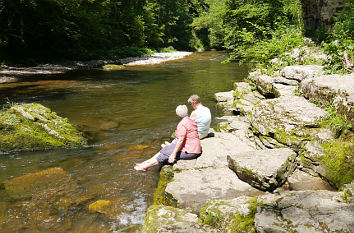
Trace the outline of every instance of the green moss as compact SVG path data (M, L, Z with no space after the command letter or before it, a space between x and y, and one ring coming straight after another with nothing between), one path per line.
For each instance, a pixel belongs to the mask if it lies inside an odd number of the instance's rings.
M342 197L343 201L346 203L348 203L353 197L353 196L352 192L348 189L347 188L344 192L343 196Z
M173 167L167 165L161 168L160 175L158 185L154 193L153 198L153 204L156 205L165 205L177 207L177 202L169 193L165 192L168 183L172 181L174 176L174 172Z
M217 124L216 131L219 132L227 132L228 130L227 131L228 123L229 122L221 122Z
M263 205L263 203L259 202L257 202L258 198L259 197L253 197L248 201L249 207L248 205L249 212L246 216L237 212L235 217L232 223L231 229L231 233L255 233L254 221L255 215L257 211L257 207Z
M200 216L199 219L201 223L210 225L211 226L218 228L220 228L222 221L220 210L214 208L211 210L209 209L209 205L207 205L203 207L200 212Z
M278 128L275 133L274 135L274 139L275 139L279 142L283 144L287 145L291 147L299 147L300 149L302 138L299 137L294 135L293 133L287 133L284 129L280 128Z
M88 143L82 135L73 125L69 123L68 119L57 116L55 112L52 112L47 108L39 104L33 103L34 104L18 105L12 106L9 110L0 113L0 148L4 151L30 149L40 149L84 145Z
M354 137L348 142L344 142L337 139L331 141L323 144L322 145L326 152L321 161L322 163L326 165L326 177L331 184L339 188L343 185L351 182L354 178L354 160L353 156L354 150Z

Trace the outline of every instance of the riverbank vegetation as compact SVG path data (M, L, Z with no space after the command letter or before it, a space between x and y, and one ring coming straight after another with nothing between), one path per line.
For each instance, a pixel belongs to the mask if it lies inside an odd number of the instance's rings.
M252 64L265 68L274 68L274 64L269 62L276 57L287 57L283 55L295 48L305 46L301 0L267 0L263 1L245 0L150 0L128 1L106 0L54 0L50 1L28 0L0 0L0 57L3 64L11 62L15 63L31 64L43 61L66 59L72 60L111 59L149 54L167 47L179 50L216 49L227 49L231 55L230 59ZM323 48L331 55L328 64L329 72L347 72L352 70L353 50L353 18L348 0L346 10L337 16L333 28L329 31L318 30L315 38L318 45L322 43ZM288 62L284 59L284 66Z

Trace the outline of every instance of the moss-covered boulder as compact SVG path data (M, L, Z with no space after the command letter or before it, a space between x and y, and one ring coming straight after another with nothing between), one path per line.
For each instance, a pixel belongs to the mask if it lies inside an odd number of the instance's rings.
M86 145L87 141L79 131L65 118L59 116L48 108L36 103L31 104L17 105L12 106L9 110L0 112L0 151L23 150L34 150L53 148L79 146Z
M159 232L170 233L182 233L186 232L201 233L207 233L220 232L207 225L200 224L198 218L196 214L189 213L184 210L176 208L169 206L157 205L153 205L148 209L144 225L141 232L144 233L155 233Z

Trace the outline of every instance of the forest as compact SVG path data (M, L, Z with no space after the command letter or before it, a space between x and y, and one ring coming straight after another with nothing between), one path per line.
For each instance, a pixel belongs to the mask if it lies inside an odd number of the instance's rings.
M227 50L232 54L231 58L242 62L266 64L270 59L280 55L285 51L302 45L304 33L300 0L117 0L0 0L0 63L5 64L11 63L29 65L44 61L106 59L114 59L152 53L156 51L167 51L172 49L189 51L214 49ZM322 43L323 48L334 55L332 60L339 59L341 54L345 51L353 58L353 24L352 5L346 0L346 8L341 14L336 16L333 28L329 31L323 31L311 32L318 45ZM338 70L344 68L339 65Z

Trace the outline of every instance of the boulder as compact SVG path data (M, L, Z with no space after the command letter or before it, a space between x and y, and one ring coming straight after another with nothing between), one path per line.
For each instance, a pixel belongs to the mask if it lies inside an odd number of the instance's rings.
M54 112L40 104L32 103L33 104L16 105L12 106L9 110L0 112L0 150L5 151L15 150L42 149L63 147L82 146L87 144L87 140L83 136L67 119L59 116Z
M347 116L353 125L354 121L354 73L346 75L325 75L310 79L303 80L301 83L301 90L304 96L312 101L319 102L326 105L334 104L337 110L341 113Z
M240 196L254 196L264 193L254 188L245 182L241 181L234 172L226 167L216 168L209 167L211 168L185 170L175 173L171 182L167 184L165 192L169 194L176 202L178 207L191 210L197 213L199 212L201 207L205 205L209 200L216 199L231 199Z
M294 66L290 66L284 67L281 71L282 76L286 78L286 79L295 80L299 81L300 82L305 79L312 78L318 76L323 73L324 68L323 66L315 65L296 65Z
M306 141L310 138L318 133L321 120L326 116L326 111L307 101L304 97L295 96L282 96L276 99L262 100L254 107L250 116L250 121L252 126L252 130L258 134L271 137L281 143L291 147L294 149L299 150L304 141Z
M189 213L184 210L168 206L158 205L153 205L148 208L145 220L145 223L141 231L143 233L156 233L160 232L169 233L183 233L187 232L200 233L207 233L220 232L207 225L203 225L199 223L198 216L195 214Z
M281 148L277 149L268 149L264 150L250 151L243 153L236 153L228 156L229 168L235 172L240 179L255 187L264 191L272 191L286 182L287 178L292 174L296 167L295 163L296 153L288 148Z

